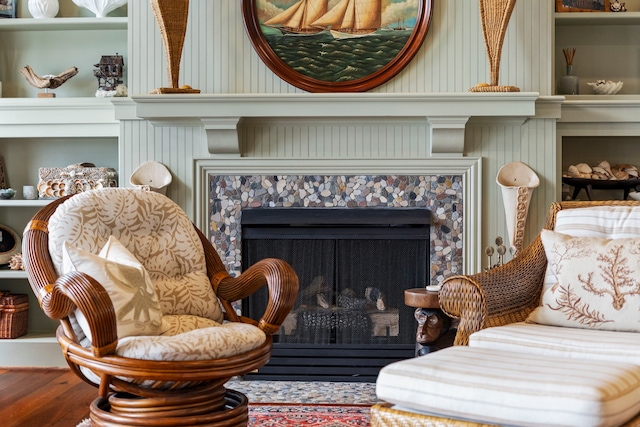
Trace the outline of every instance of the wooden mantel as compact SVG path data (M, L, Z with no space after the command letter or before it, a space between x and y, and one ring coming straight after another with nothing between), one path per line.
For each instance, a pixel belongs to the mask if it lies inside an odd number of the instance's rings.
M209 152L214 155L240 157L238 128L242 118L284 118L325 119L334 117L347 118L376 118L388 120L406 118L423 119L429 123L431 128L431 156L463 157L465 125L472 118L491 118L497 122L518 120L521 124L529 118L536 116L536 104L540 94L532 92L512 93L422 93L418 94L330 93L312 94L306 93L284 94L208 94L186 95L135 95L130 98L135 104L135 116L147 120L155 126L200 126L206 133Z

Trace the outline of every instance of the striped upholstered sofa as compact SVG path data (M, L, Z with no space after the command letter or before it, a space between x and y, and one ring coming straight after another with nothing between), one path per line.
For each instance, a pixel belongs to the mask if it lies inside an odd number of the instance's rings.
M608 201L604 202L566 202L553 204L550 208L545 229L512 261L502 266L476 275L452 277L446 280L440 293L441 306L449 315L459 318L459 327L454 346L425 356L394 363L383 368L377 380L377 396L388 403L372 407L372 426L438 427L445 426L640 426L640 266L640 203L632 201Z

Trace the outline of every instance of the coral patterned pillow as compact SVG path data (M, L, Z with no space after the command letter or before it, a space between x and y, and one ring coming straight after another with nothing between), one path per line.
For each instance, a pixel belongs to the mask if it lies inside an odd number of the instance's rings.
M551 273L556 283L543 292L541 303L530 315L527 321L542 324L567 327L586 328L619 331L640 332L640 239L634 238L610 239L591 237L574 237L548 230L542 230L541 237Z

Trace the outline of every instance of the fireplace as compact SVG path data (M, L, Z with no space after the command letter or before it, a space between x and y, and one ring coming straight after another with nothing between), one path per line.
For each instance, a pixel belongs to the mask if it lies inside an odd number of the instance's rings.
M300 278L300 292L295 306L274 340L274 355L269 363L252 377L263 379L373 381L382 366L396 360L412 357L415 349L415 322L412 308L404 306L404 289L423 287L429 282L429 243L431 212L427 209L349 208L325 209L321 208L245 209L242 216L242 243L243 267L247 267L262 259L270 257L284 259L292 265ZM242 312L257 319L264 311L268 296L266 290L243 301Z
M392 361L413 356L415 349L415 321L412 309L404 305L403 289L441 283L446 276L463 271L463 261L467 259L463 239L464 210L463 183L469 182L467 172L460 175L428 174L388 174L366 175L332 174L226 174L220 172L241 167L227 160L228 165L219 165L205 172L209 235L231 274L238 273L258 259L269 256L287 259L301 276L301 292L307 300L305 313L298 309L287 319L276 339L272 363L248 377L278 379L373 381L380 367ZM343 266L333 267L331 271L305 272L297 265L320 255L306 255L307 248L322 248L323 257L332 258L359 255L360 261L347 263L348 268L359 268L363 277L359 284L339 285L327 295L312 291L314 286L321 290L335 284L335 276L344 277ZM336 304L339 296L341 304L368 302L365 314L325 308ZM348 317L368 333L354 337L353 331L336 327ZM417 271L399 281L395 271L412 265ZM377 310L377 288L385 294L382 302L387 310ZM383 291L379 279L393 287L395 292ZM238 311L253 315L245 301L245 307L237 306ZM348 227L353 238L343 239ZM339 161L333 161L331 167L340 170ZM326 212L329 217L319 220L315 217ZM382 254L374 252L380 250L379 240L384 241ZM425 169L422 162L412 170ZM288 259L290 253L301 259ZM291 242L284 244L284 233ZM423 219L411 219L411 213ZM260 242L260 250L252 246Z

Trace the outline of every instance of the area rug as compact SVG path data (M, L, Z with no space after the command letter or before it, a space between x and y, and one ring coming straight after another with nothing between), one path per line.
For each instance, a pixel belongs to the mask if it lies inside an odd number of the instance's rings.
M297 427L301 426L312 427L370 427L370 405L362 405L308 404L303 405L297 404L273 403L275 404L249 404L249 422L248 427ZM90 427L90 421L86 419L76 427Z
M299 426L318 427L368 427L370 423L370 405L345 405L323 404L304 405L294 404L249 404L249 427L295 427Z

